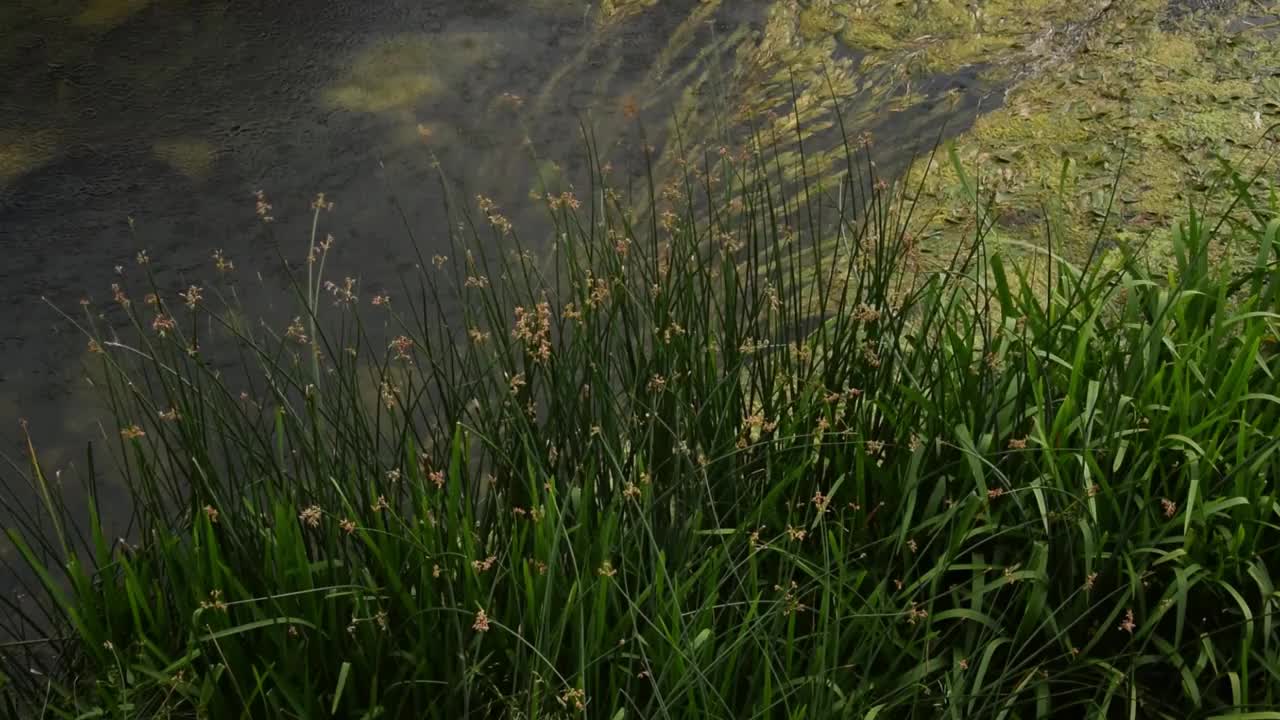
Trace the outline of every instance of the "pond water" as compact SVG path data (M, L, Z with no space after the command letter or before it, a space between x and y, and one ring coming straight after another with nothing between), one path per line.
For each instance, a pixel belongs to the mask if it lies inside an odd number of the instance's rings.
M279 259L302 257L308 240L309 202L320 191L337 204L326 229L336 237L335 272L359 277L367 295L394 286L414 260L395 201L406 210L408 226L429 254L442 226L440 174L466 198L480 191L513 208L546 181L579 176L585 156L580 127L592 127L598 146L623 176L640 172L641 148L648 144L668 164L667 140L677 122L695 143L727 138L756 118L775 123L793 109L790 67L802 67L797 83L803 119L819 130L833 125L832 95L854 132L871 131L888 166L948 135L964 131L980 114L1001 107L1004 89L1073 51L1084 31L1120 4L1115 0L918 0L361 0L299 0L264 3L229 0L5 0L0 12L0 265L0 451L22 465L18 418L24 418L49 470L74 469L88 439L115 434L82 376L86 340L62 314L79 315L81 299L104 303L118 275L137 280L134 256L143 249L175 288L210 277L217 249L235 262L249 303L267 315L290 315ZM277 221L266 227L255 217L254 191L268 195ZM0 467L0 486L21 493L21 469Z
M303 0L286 3L245 3L226 0L9 0L0 11L0 76L7 78L0 100L0 430L5 453L22 462L17 418L25 418L49 468L70 466L99 429L100 412L81 374L86 341L61 313L80 315L79 300L104 301L117 274L137 276L134 256L142 248L174 283L208 277L212 250L221 249L244 271L263 273L265 287L279 287L280 255L297 258L307 244L307 203L320 190L337 203L328 229L338 239L334 264L370 290L389 283L412 262L406 232L389 198L398 197L427 252L443 218L433 159L452 184L517 204L548 173L574 173L583 159L580 125L587 122L610 157L638 159L641 126L660 153L674 111L690 112L689 93L713 104L717 85L746 48L762 46L773 3L762 0L585 3L554 0ZM986 90L961 72L948 80L923 79L911 93L968 92L971 107ZM879 131L904 137L918 134L925 109L875 121ZM278 222L266 230L254 215L253 192L260 188L270 196Z

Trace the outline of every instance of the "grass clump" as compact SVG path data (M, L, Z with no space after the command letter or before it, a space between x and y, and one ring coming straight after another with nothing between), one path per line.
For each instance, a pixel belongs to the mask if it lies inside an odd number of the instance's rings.
M12 716L69 717L968 718L1224 716L1280 704L1280 645L1274 630L1279 410L1277 208L1257 207L1253 222L1214 225L1193 214L1174 230L1179 273L1152 277L1137 260L1106 268L1056 263L1046 286L987 251L978 231L942 273L903 273L912 203L893 201L864 158L850 151L849 170L867 181L778 186L777 158L766 151L692 161L680 192L619 194L594 173L586 193L547 193L555 239L539 261L493 200L450 201L449 252L420 251L418 271L397 294L361 298L357 281L325 281L324 197L306 259L294 272L300 308L294 321L250 327L232 300L238 271L219 253L217 284L166 293L145 263L155 296L138 303L116 288L119 333L88 316L96 379L112 402L120 433L111 440L137 510L131 543L109 541L95 511L73 523L33 451L29 478L53 520L50 534L23 522L9 536L36 576L36 609L11 602L10 629L23 635L54 627L50 638L5 646L4 697ZM1209 266L1205 251L1226 241L1254 248L1255 267L1238 275Z

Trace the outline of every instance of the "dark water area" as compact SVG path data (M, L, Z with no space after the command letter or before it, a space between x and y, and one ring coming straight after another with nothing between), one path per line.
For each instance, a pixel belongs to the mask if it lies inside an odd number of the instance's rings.
M334 235L333 273L358 277L365 296L396 287L416 262L397 204L425 253L443 245L440 173L462 198L482 192L508 207L520 206L547 176L580 177L586 160L580 126L591 126L602 150L624 173L640 173L641 146L653 143L661 154L674 106L691 86L715 104L712 79L759 38L771 3L761 0L640 2L634 11L604 18L598 4L552 0L297 0L288 3L197 0L9 0L0 11L0 303L0 451L15 467L0 466L0 484L10 495L31 498L18 419L25 420L49 475L61 469L70 483L82 470L85 444L117 433L83 374L87 340L62 314L81 315L80 301L109 306L111 282L139 283L135 254L146 249L154 269L176 288L211 279L215 249L236 263L244 305L272 319L297 314L286 291L281 256L297 261L307 252L311 199L320 191L337 204L323 230ZM947 134L963 131L978 112L1000 103L972 68L952 75L922 78L908 91L918 98L908 112L881 113L882 94L870 92L841 99L858 123L894 145L929 146L945 124ZM118 526L127 514L121 490L108 482L102 494L107 517ZM253 193L261 188L271 200L276 222L266 226L256 217ZM12 561L12 549L0 542L0 556Z

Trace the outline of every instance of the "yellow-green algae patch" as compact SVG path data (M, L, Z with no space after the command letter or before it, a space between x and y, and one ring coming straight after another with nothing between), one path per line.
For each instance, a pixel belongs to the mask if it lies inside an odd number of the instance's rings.
M632 14L638 13L657 4L659 0L601 0L600 7L602 16L606 18L623 18Z
M1074 23L1085 22L1108 10L1114 0L808 0L805 15L810 19L802 25L809 34L831 33L851 48L869 52L906 52L915 56L920 67L930 72L950 72L967 65L1008 62L1032 50L1037 44Z
M1094 33L1074 62L1013 87L1001 108L983 116L956 142L961 163L988 188L983 200L993 199L997 237L1043 246L1045 208L1059 221L1057 251L1078 259L1100 234L1104 217L1110 217L1106 241L1148 239L1183 215L1191 202L1214 204L1213 189L1222 188L1219 156L1250 167L1249 151L1257 162L1274 150L1263 130L1280 119L1280 46L1263 31L1232 32L1202 16L1172 28L1161 28L1159 8L1149 3L1113 17ZM921 216L930 219L925 230L943 249L972 236L973 201L961 189L955 169L945 162L930 168L921 199ZM915 187L924 168L917 164L903 185ZM1158 242L1148 245L1148 255L1157 259L1168 250ZM1274 166L1264 178L1280 179ZM1220 208L1226 196L1224 189L1216 198Z
M331 105L353 111L376 112L409 109L422 100L438 94L451 82L460 78L466 69L494 56L498 48L497 38L493 34L484 32L456 32L437 35L406 34L377 41L359 53L346 73L324 95Z
M696 32L726 4L712 1L687 5L687 17L637 82L609 85L617 65L609 65L599 84L619 96L619 107L643 111L669 87L681 92L669 126L655 137L674 137L678 125L686 156L742 141L748 128L779 151L786 175L800 172L796 125L806 139L806 172L833 179L842 169L842 148L832 146L838 106L851 136L868 127L893 127L891 141L929 142L931 122L952 112L927 83L960 73L972 98L975 86L1009 90L984 100L976 126L959 138L960 157L993 192L998 212L997 236L1040 244L1046 207L1058 205L1064 241L1079 249L1093 238L1121 160L1126 157L1111 225L1127 238L1167 226L1213 178L1216 151L1235 153L1258 143L1262 129L1280 110L1280 80L1272 75L1280 63L1273 38L1249 31L1231 34L1205 16L1189 16L1179 26L1166 22L1167 0L777 0L769 4L762 26L743 24L708 37ZM412 106L501 49L494 36L455 35L397 37L366 49L326 95L332 104L354 110L403 112L407 137L418 122ZM652 0L626 0L578 5L562 0L527 0L538 9L559 13L582 12L588 47L573 55L530 98L525 110L536 114L552 101L561 82L586 69L592 49L607 41L615 24L669 8ZM945 163L932 169L915 223L929 220L917 235L942 258L971 231L972 203L957 188L955 172ZM681 157L665 151L657 169L662 177L678 176ZM698 57L677 67L672 64L697 37ZM922 168L915 167L902 185L914 187ZM884 145L875 154L903 149Z
M929 119L949 113L948 104L921 90L921 82L960 69L1004 93L986 98L974 127L957 139L961 163L982 180L983 201L993 201L994 238L1012 255L1036 248L1017 260L1034 277L1043 273L1046 224L1054 225L1054 251L1063 258L1080 259L1098 236L1107 213L1105 245L1141 240L1150 258L1168 257L1167 228L1221 181L1219 155L1247 164L1266 155L1263 129L1280 119L1280 45L1273 29L1236 22L1247 11L1244 5L1215 15L1195 14L1171 21L1166 0L911 2L780 0L771 5L762 30L748 38L732 31L715 39L718 47L707 46L706 58L730 57L729 63L699 62L680 70L683 92L666 135L680 130L688 158L743 139L729 130L751 128L778 158L783 176L795 178L802 168L797 147L797 117L806 142L805 173L822 178L830 193L843 169L843 148L832 146L837 104L851 136L868 127L894 126L892 141L930 141ZM925 180L910 232L921 268L943 264L974 235L974 207L944 154ZM669 151L659 160L659 177L680 177L684 159ZM910 169L899 188L920 188L923 162ZM877 147L876 155L903 150L899 147ZM1111 187L1120 178L1112 208ZM709 108L707 97L724 98Z
M1004 70L1001 75L1011 78L1072 49L1074 34L1054 31L1090 25L1107 0L982 0L968 4L951 0L882 2L875 0L779 0L769 6L761 31L751 37L732 35L731 61L723 67L707 64L700 76L691 77L673 120L688 137L709 138L725 128L755 128L767 143L780 143L789 155L799 136L819 138L835 128L837 103L849 133L884 123L886 114L923 128L923 114L947 113L950 105L935 103L924 111L929 94L921 89L929 81L972 65ZM815 151L816 142L805 159L810 173L839 161L839 150ZM725 103L707 108L705 97L725 97ZM884 41L866 41L881 34Z
M153 0L89 0L83 10L73 18L73 23L78 26L102 30L109 30L123 24L132 16L151 4Z
M539 11L565 14L570 13L583 17L594 16L599 23L613 23L634 16L659 4L661 0L595 0L588 2L577 0L524 0L531 6Z
M24 175L42 166L54 158L58 151L58 132L51 130L21 131L0 130L0 190L19 179Z
M209 142L198 138L188 137L180 137L160 140L153 144L153 151L156 156L189 178L199 180L207 177L212 168L216 155L216 148Z

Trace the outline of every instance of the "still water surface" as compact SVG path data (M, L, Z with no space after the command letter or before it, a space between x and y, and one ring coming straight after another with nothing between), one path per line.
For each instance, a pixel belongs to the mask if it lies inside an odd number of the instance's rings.
M143 248L176 287L210 278L212 250L222 249L244 277L246 297L267 315L289 313L279 258L299 258L306 249L310 199L321 190L337 204L327 229L337 238L336 273L358 276L367 295L392 286L413 263L408 238L391 198L407 209L409 225L428 254L443 220L438 171L466 197L482 191L511 206L519 203L543 176L580 173L584 155L579 126L591 126L605 155L634 172L642 141L662 153L673 113L723 103L760 92L757 80L732 68L762 46L772 2L756 0L589 3L565 0L297 0L282 2L221 0L5 0L0 15L0 451L18 460L22 451L17 419L26 418L48 468L73 471L88 439L112 433L81 374L86 342L58 312L77 314L82 297L105 304L118 272L136 281L135 254ZM859 129L872 129L887 147L932 142L944 115L948 134L962 130L979 110L999 106L999 94L971 66L961 71L890 73L891 62L862 67L853 50L834 48L850 79L839 99ZM271 198L277 222L266 228L255 218L253 192L260 188ZM4 468L0 482L17 488L18 474ZM910 107L884 108L896 96L911 97Z

